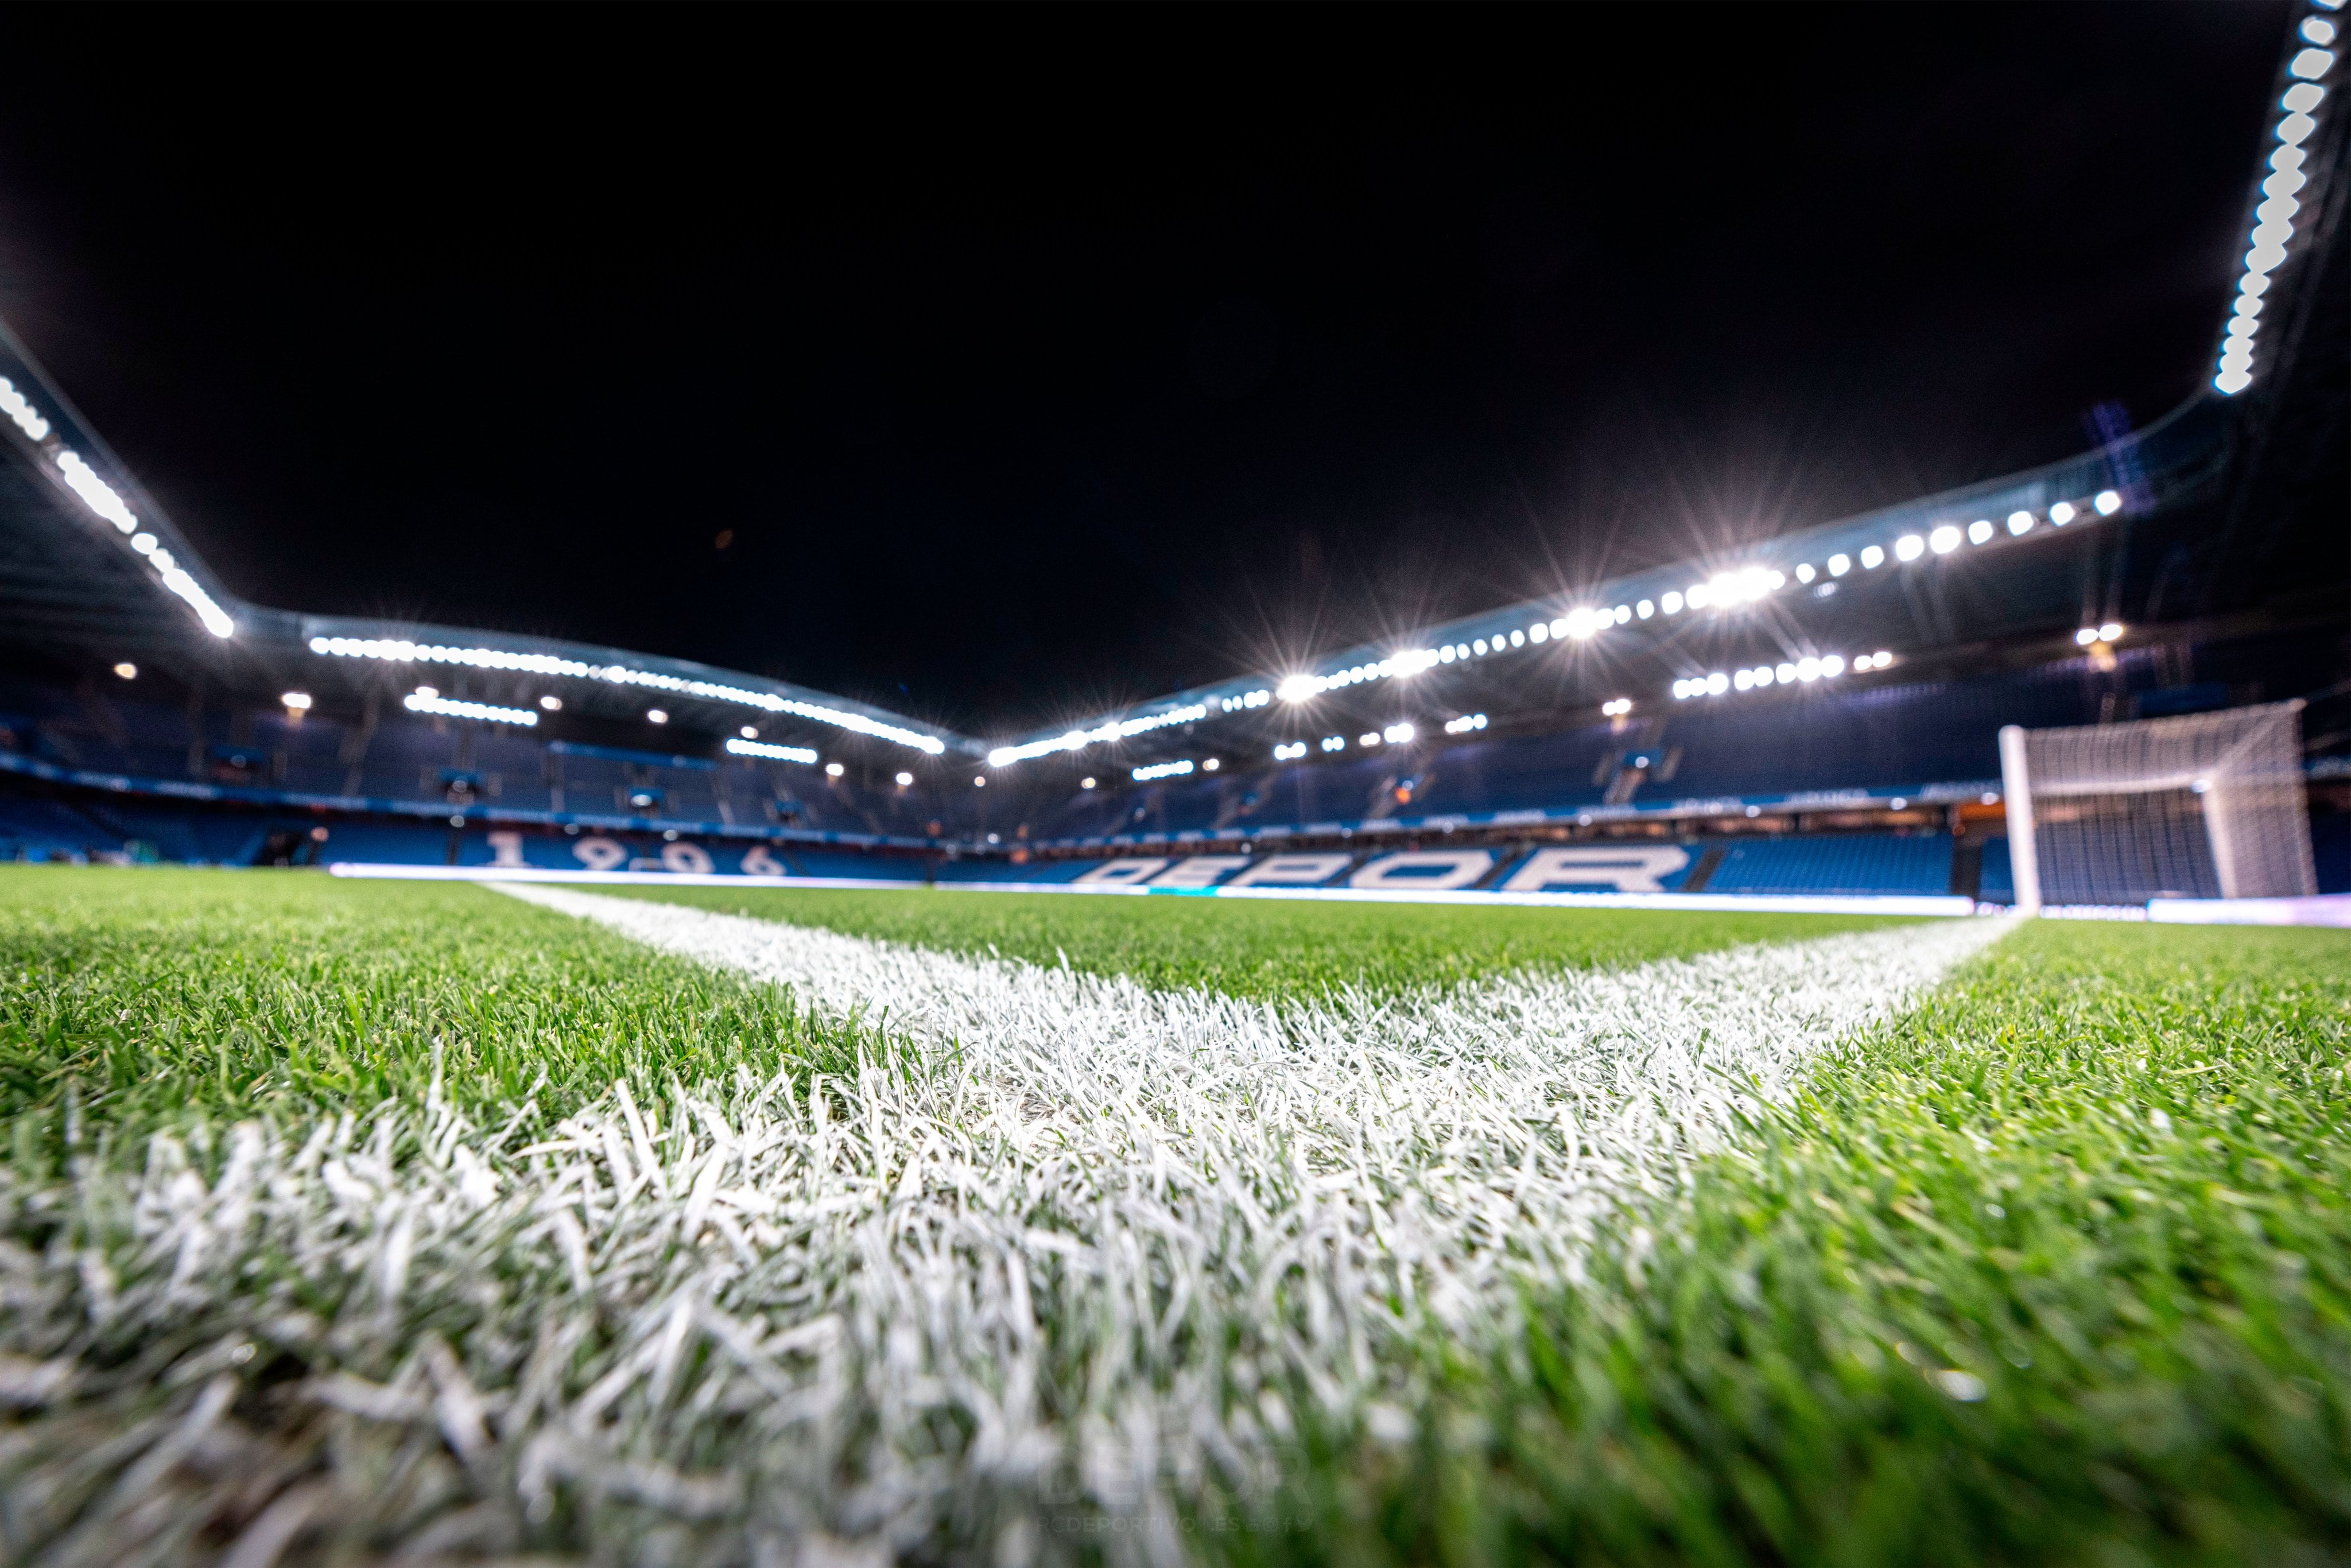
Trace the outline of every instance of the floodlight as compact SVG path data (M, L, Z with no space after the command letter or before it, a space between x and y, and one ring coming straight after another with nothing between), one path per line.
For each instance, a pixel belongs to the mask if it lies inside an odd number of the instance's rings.
M1827 561L1828 570L1832 577L1840 578L1849 572L1852 563L1848 556L1841 552L1831 556Z
M1527 633L1529 640L1533 643L1541 644L1549 639L1549 630L1547 622L1538 622L1529 628Z
M112 665L112 672L120 678L127 681L135 679L138 674L137 665L129 662L122 662Z
M2281 106L2291 111L2306 113L2316 107L2325 95L2325 89L2309 82L2301 82L2289 89L2281 100Z
M2325 46L2333 45L2337 33L2334 24L2322 18L2312 17L2303 20L2299 29L2302 37L2313 45Z
M281 702L289 711L305 712L313 706L313 699L309 694L298 691L289 691L281 695Z
M829 777L840 778L845 775L845 766L838 760L825 764L825 771Z
M1886 558L1885 550L1877 545L1871 545L1864 548L1860 553L1860 560L1864 570L1874 570L1882 565Z
M2077 631L2076 637L2077 645L2086 646L2097 640L2097 633L2095 628L2085 627Z
M2020 510L2011 514L2007 520L2007 527L2012 536L2022 537L2035 526L2035 520L2031 511ZM2062 503L2051 508L2051 521L2062 528L2072 516L2072 508Z
M1798 565L1795 574L1798 581L1802 584L1809 584L1813 581L1816 575L1814 568L1808 563Z
M559 711L563 706L561 699L551 695L541 696L538 700L538 706L544 710L550 712Z
M2116 491L2109 489L2099 492L2094 498L2093 505L2095 511L2102 516L2112 516L2121 508L2123 499Z
M668 722L669 715L664 710L657 708L648 710L646 716L649 722L657 725L664 725Z
M1953 525L1941 525L1933 529L1928 537L1928 544L1936 554L1948 554L1957 549L1962 538L1961 530Z
M1831 654L1823 657L1819 663L1820 673L1827 677L1834 678L1842 675L1845 669L1845 662L1841 655Z
M2331 50L2313 47L2301 51L2288 63L2289 73L2298 78L2314 80L2326 74L2335 61L2335 55ZM2297 115L2291 118L2307 120L2306 116Z
M44 440L49 434L51 427L17 389L5 377L0 377L0 413L5 413L27 439L37 443Z
M1210 772L1217 771L1221 766L1221 759L1215 758L1208 758L1201 765L1203 770Z
M1925 551L1927 542L1917 534L1902 535L1897 540L1895 548L1896 558L1906 563L1919 559Z
M1980 546L1991 540L1994 533L1994 527L1988 519L1979 519L1970 523L1966 532L1970 543Z
M1644 620L1651 618L1655 612L1655 606L1652 601L1646 599L1638 600L1635 609L1637 616Z
M2120 623L2105 622L2097 628L2098 639L2110 643L2119 640L2124 632L2124 628Z
M987 782L987 779L984 775L975 776L973 782L976 788L985 788Z
M911 772L900 771L895 776L895 782L901 787L910 786L914 782L914 776Z
M1663 612L1669 615L1678 613L1684 607L1684 597L1679 591L1668 591L1662 595L1660 603Z
M1729 677L1721 673L1714 673L1705 678L1705 689L1710 695L1720 695L1729 690Z
M1092 776L1081 779L1080 786L1081 789L1091 790L1097 787L1097 779ZM1277 748L1278 755L1280 748Z

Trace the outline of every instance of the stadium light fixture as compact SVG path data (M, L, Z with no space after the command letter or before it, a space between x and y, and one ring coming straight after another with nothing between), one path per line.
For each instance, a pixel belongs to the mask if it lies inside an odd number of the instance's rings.
M1279 761L1291 760L1303 758L1307 750L1306 744L1302 741L1278 744L1273 750L1273 758Z
M1660 604L1662 611L1668 615L1678 614L1685 606L1684 596L1678 591L1669 591L1662 595Z
M2121 509L2122 498L2116 491L2109 489L2098 492L2093 501L2094 509L2102 517L2113 515Z
M1886 558L1886 551L1880 547L1873 544L1863 549L1859 555L1860 563L1864 570L1875 570L1883 564Z
M620 665L598 666L556 655L517 653L509 650L419 643L408 639L360 639L320 636L309 640L313 654L403 663L424 662L596 680L755 707L772 713L785 713L900 744L936 756L944 752L946 744L940 738L850 711L728 685L657 674Z
M2330 46L2335 41L2336 28L2333 23L2323 18L2312 17L2306 19L2301 24L2300 30L2302 37L2312 44L2322 46Z
M911 786L914 781L914 774L902 770L895 775L895 783L902 788Z
M2301 209L2295 194L2304 187L2302 144L2316 128L2310 113L2325 99L2326 89L2316 84L2335 61L2329 47L2314 47L2301 50L2287 63L2287 73L2297 79L2281 98L2279 107L2285 111L2273 131L2281 145L2269 160L2274 172L2262 183L2264 200L2257 205L2234 312L2227 326L2211 385L2223 395L2233 396L2252 386L2262 298L2269 274L2284 264L2294 232L2294 220ZM2316 45L2334 43L2334 26L2322 18L2308 18L2302 26L2303 37Z
M1528 639L1532 644L1541 645L1549 640L1550 634L1548 622L1538 622L1528 627L1526 634Z
M2077 645L2087 646L2097 640L2097 632L2095 628L2085 627L2078 630L2075 636Z
M313 698L309 694L298 691L288 691L281 695L281 703L290 712L300 713L308 711L313 706Z
M1322 752L1331 753L1342 751L1345 748L1346 743L1343 736L1330 736L1322 738L1320 744Z
M1131 769L1131 776L1135 782L1145 782L1168 778L1190 775L1195 769L1195 763L1187 759L1136 767Z
M411 711L436 716L510 724L527 727L537 727L539 715L528 709L512 708L439 697L433 688L422 687L403 699L403 706Z
M28 440L37 443L46 440L52 427L18 389L5 377L0 377L0 413L5 413Z
M1642 599L1637 601L1635 608L1636 614L1639 619L1646 620L1652 618L1655 612L1655 604L1649 599Z
M1848 556L1841 552L1832 555L1828 559L1827 565L1830 575L1834 578L1841 578L1848 573L1852 566L1852 561Z
M1214 772L1220 769L1221 762L1219 758L1211 757L1204 760L1201 765L1202 772Z
M1489 722L1486 715L1479 713L1459 716L1445 724L1444 730L1447 735L1458 735L1468 733L1486 728Z
M826 764L824 769L828 777L838 779L845 775L845 765L838 761L833 761Z
M818 753L810 748L770 744L742 737L732 737L725 743L725 751L734 755L809 764L814 764L818 759Z
M1795 576L1799 583L1808 585L1813 581L1817 574L1814 568L1810 563L1802 563L1796 568Z
M2110 643L2119 641L2126 629L2119 623L2110 622L2101 624L2097 629L2097 640Z
M656 725L665 725L669 719L669 715L662 708L648 709L645 716L650 723Z
M1091 790L1097 787L1097 779L1090 776L1082 779L1080 783L1081 789Z
M1408 744L1416 737L1416 727L1408 721L1389 725L1381 731L1384 740L1391 744Z
M121 679L127 681L134 680L139 673L135 664L126 662L118 663L112 666L112 673Z
M739 728L738 733L741 738L747 740L757 739L758 731L754 727L745 726Z
M984 789L987 783L987 778L983 775L976 775L973 781L975 787Z
M1605 716L1614 717L1629 714L1633 706L1632 699L1621 697L1605 702L1602 705L1601 711Z
M1942 525L1932 529L1928 536L1928 546L1936 554L1949 554L1955 550L1962 541L1962 534L1960 528L1951 525Z
M1918 559L1925 553L1926 542L1919 535L1908 534L1900 537L1896 542L1895 552L1897 559L1906 563Z
M1968 539L1972 545L1980 546L1991 541L1995 532L1994 525L1989 519L1979 519L1970 523L1967 531Z
M557 712L562 710L563 703L559 697L550 695L538 697L538 705L541 709L549 712Z

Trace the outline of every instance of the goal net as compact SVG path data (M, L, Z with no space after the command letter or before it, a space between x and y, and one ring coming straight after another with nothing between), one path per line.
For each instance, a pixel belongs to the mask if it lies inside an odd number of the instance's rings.
M2158 897L2290 897L2314 894L2315 882L2304 800L2298 701L2126 723L2030 731L2009 726L2000 735L2010 852L2018 909L2028 913L2045 904L2130 904Z

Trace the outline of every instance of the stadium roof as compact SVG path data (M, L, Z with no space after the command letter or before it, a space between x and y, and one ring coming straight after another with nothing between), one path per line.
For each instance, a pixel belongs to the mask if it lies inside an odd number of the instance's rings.
M1083 721L989 743L862 702L755 674L651 654L512 632L301 613L247 603L229 591L16 339L0 326L0 428L12 461L0 465L0 622L17 642L76 644L123 654L198 651L227 679L308 686L451 669L486 704L554 702L593 716L643 717L649 698L706 706L711 728L763 719L857 734L935 756L987 757L997 766L1280 706L1331 690L1405 679L1436 666L1493 659L1495 672L1553 640L1646 650L1687 678L1708 674L1681 650L1691 626L1783 596L1833 591L1837 580L1959 558L2019 558L2205 494L2235 455L2240 431L2265 424L2264 393L2285 382L2297 347L2325 304L2309 256L2334 251L2344 203L2345 117L2323 112L2335 52L2296 34L2283 56L2273 146L2248 201L2249 247L2209 391L2147 429L2055 464L1778 537L1718 559L1685 561L1593 583L1581 593L1544 595L1275 670L1197 686Z

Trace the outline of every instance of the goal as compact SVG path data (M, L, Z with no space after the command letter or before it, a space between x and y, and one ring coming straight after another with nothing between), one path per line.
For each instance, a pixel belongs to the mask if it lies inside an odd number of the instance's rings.
M2291 897L2314 894L2315 880L2304 800L2298 700L2184 716L2031 731L2011 726L2000 731L2003 789L2017 909L2029 914L2047 904L2132 904L2160 897Z

